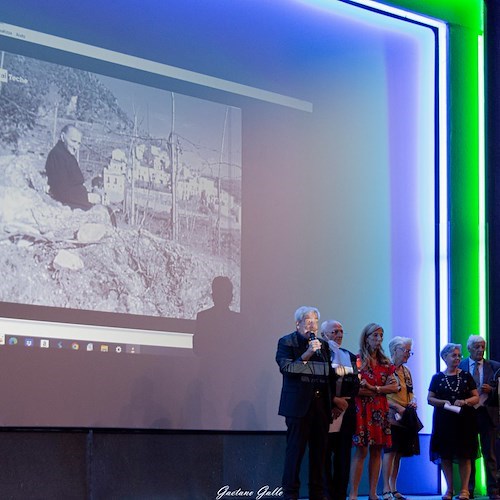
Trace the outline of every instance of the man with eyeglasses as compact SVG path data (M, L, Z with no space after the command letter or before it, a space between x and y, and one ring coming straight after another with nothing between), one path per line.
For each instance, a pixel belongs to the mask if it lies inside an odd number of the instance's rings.
M329 381L330 367L330 352L327 342L316 337L318 329L319 313L317 308L304 305L295 311L295 331L278 339L276 359L283 377L283 383L278 413L286 418L287 438L282 486L284 500L295 500L299 499L300 481L300 467L306 447L309 446L309 500L324 500L324 466L328 429L331 418L331 398Z
M493 360L488 360L484 358L486 343L484 338L478 335L471 335L466 343L470 356L460 362L459 368L471 373L476 383L479 394L479 403L475 408L480 441L481 451L484 461L488 495L491 500L500 500L499 487L497 476L496 438L499 421L499 409L497 385L499 381L495 378L495 374L500 367L500 363ZM474 498L476 466L473 460L471 466L471 473L469 483L469 490L470 498Z
M321 335L329 344L331 355L331 376L332 410L333 421L330 425L328 436L328 445L325 462L326 493L329 500L344 500L347 495L351 460L352 438L355 428L355 411L354 398L357 394L359 389L359 381L355 355L346 349L341 348L344 333L342 324L336 320L327 320L322 323L320 330Z

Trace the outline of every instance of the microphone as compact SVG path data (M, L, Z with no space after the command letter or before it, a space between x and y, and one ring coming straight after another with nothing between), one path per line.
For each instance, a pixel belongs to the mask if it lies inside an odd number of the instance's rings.
M309 341L310 342L316 340L317 338L314 332L313 332L310 331L305 334L308 335ZM320 349L316 351L315 350L315 354L323 359L323 354L320 347Z

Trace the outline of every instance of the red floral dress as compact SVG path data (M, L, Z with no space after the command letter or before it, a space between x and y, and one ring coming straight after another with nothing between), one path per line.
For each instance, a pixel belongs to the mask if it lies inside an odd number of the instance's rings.
M389 407L386 394L375 394L368 396L356 396L355 400L356 412L356 429L352 439L355 446L364 446L379 445L385 447L392 447L391 432L391 427L388 419ZM395 365L383 365L377 364L374 368L367 367L360 370L361 379L365 379L370 385L377 386L385 386L388 377L394 373L395 369Z

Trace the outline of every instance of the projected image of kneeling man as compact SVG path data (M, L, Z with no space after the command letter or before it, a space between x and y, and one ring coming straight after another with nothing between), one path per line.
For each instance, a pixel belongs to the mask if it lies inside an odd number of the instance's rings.
M82 133L78 128L72 125L65 125L61 131L59 140L49 153L46 162L47 181L50 188L50 195L56 200L74 209L89 210L93 205L89 202L88 193L84 185L84 178L77 159L77 155L82 143Z
M331 420L331 398L328 380L330 353L328 345L325 341L316 337L320 313L316 307L302 306L295 311L296 330L278 340L276 359L283 377L283 383L279 408L279 414L286 418L287 440L284 469L282 480L283 499L298 499L300 486L299 473L306 446L309 445L309 500L319 500L324 498L324 465L327 446L329 424Z

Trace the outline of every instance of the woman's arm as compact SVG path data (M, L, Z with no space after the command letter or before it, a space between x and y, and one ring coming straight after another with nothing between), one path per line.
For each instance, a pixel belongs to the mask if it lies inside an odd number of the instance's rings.
M376 394L375 386L372 385L368 383L366 379L361 379L360 382L360 387L358 392L358 396L365 397L370 396L374 396L372 395Z
M389 407L395 410L399 413L402 414L404 411L405 409L406 408L395 401L389 398L388 397L388 401Z
M399 386L397 382L397 381L393 375L392 375L386 380L386 384L384 386L380 386L379 391L380 393L384 394L388 394L395 393L399 391Z
M436 397L435 393L429 390L427 400L428 404L434 407L444 407L446 403L450 404L451 403L447 400L440 399Z
M457 406L473 406L479 403L479 394L477 389L474 389L470 391L470 395L469 397L462 400L456 400L454 404Z
M391 383L381 386L376 385L372 385L364 379L361 382L361 386L358 395L363 396L368 396L380 394L386 394L398 392L399 388L396 381L389 381Z

